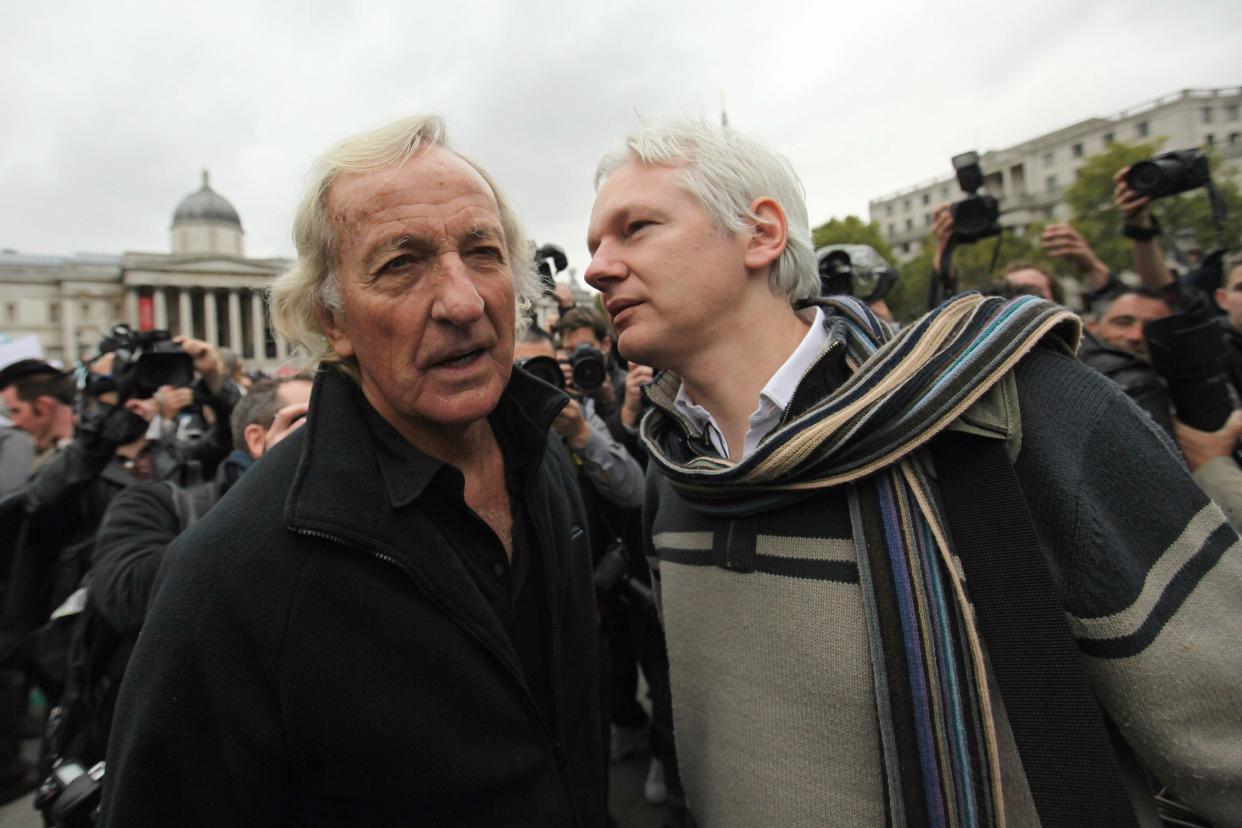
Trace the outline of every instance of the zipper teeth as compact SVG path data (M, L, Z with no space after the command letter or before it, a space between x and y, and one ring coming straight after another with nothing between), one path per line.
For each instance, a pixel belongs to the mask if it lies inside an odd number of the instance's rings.
M828 347L821 351L812 364L804 371L795 387L795 391L782 412L779 422L779 426L785 425L797 395L797 390L807 378L819 365L823 360L843 344L838 340L829 343Z

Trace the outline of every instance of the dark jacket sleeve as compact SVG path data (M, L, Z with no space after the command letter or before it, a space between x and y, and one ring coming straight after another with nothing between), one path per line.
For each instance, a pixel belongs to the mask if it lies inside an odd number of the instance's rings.
M1242 647L1242 617L1235 609L1242 604L1242 540L1188 474L1171 440L1109 381L1065 356L1035 352L1017 370L1022 426L1022 449L1015 467L1058 587L1089 678L1107 715L1146 768L1188 805L1219 825L1242 824L1242 772L1235 747L1242 743Z
M136 484L120 492L110 504L98 533L93 558L92 596L96 605L111 625L120 632L136 633L142 625L154 580L167 548L180 532L180 523L174 507L170 488L162 483L149 482Z
M202 531L208 521L200 521L169 547L151 599L149 612L123 679L107 754L107 771L100 826L130 828L285 825L298 806L291 793L279 684L275 677L288 609L288 592L274 590L258 605L246 591L255 574L240 571L238 539ZM212 559L228 559L224 566L209 565ZM297 573L290 573L288 588L297 582Z
M215 472L218 466L234 448L230 423L232 411L240 399L240 391L232 381L226 379L218 392L214 395L209 392L200 379L194 386L195 399L213 410L214 422L210 430L200 438L189 443L186 450L188 459L198 461L201 465L204 478L209 479Z

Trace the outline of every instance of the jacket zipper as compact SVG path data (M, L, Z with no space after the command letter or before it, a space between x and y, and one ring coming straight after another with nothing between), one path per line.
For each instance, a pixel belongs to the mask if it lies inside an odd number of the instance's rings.
M548 724L544 723L537 706L521 675L505 661L505 666L521 689L529 711L552 746L560 778L563 784L570 813L574 826L579 823L573 798L570 791L563 748L556 734L550 732ZM376 559L394 566L404 573L420 593L442 609L447 610L443 602L426 590L404 565L394 558L376 550L363 548L365 553ZM314 530L294 528L296 534L326 540L348 548L360 548L338 536ZM561 715L561 699L559 666L555 651L552 656L554 669L553 676L553 689L557 717ZM492 647L472 630L463 626L467 633L490 652ZM554 641L559 642L559 630L557 619L552 617L552 628ZM545 603L549 608L550 616L550 596L545 595ZM446 612L447 617L452 618L452 612Z
M809 367L802 374L789 401L782 412L777 428L784 426L787 422L794 402L797 396L797 391L805 381L817 368L826 357L831 354L842 344L840 339L829 343L820 353Z

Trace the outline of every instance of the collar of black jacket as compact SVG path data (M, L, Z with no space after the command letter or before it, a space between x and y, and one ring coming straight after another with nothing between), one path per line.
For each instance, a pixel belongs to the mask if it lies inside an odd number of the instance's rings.
M328 532L327 526L362 528L377 525L388 510L400 508L418 498L443 464L412 447L377 414L367 415L368 405L353 381L335 369L324 368L316 376L295 479L284 510L289 527ZM515 369L496 409L488 417L507 439L510 458L523 467L542 455L552 421L569 397Z

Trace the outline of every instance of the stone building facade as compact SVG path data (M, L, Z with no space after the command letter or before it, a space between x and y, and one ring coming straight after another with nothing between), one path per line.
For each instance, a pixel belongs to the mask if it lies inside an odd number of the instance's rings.
M1035 222L1067 220L1071 214L1064 195L1085 160L1115 141L1134 143L1163 139L1162 150L1213 147L1225 162L1223 170L1213 170L1215 179L1227 178L1242 185L1242 87L1183 90L1109 116L1091 118L1004 149L981 153L980 166L985 175L985 190L1000 200L1003 226L1022 228ZM946 158L946 175L870 201L869 220L876 223L900 262L917 256L932 225L932 214L937 205L963 198Z
M264 291L276 275L292 264L284 258L246 258L244 251L244 232L239 215L228 200L213 190L204 170L201 188L183 198L175 209L170 230L171 253L126 252L118 255L92 255L42 256L0 251L0 332L11 339L37 336L45 356L68 365L96 352L100 340L115 324L126 323L136 330L168 329L173 334L187 334L231 349L242 356L248 367L272 371L288 357L288 347L268 325Z

